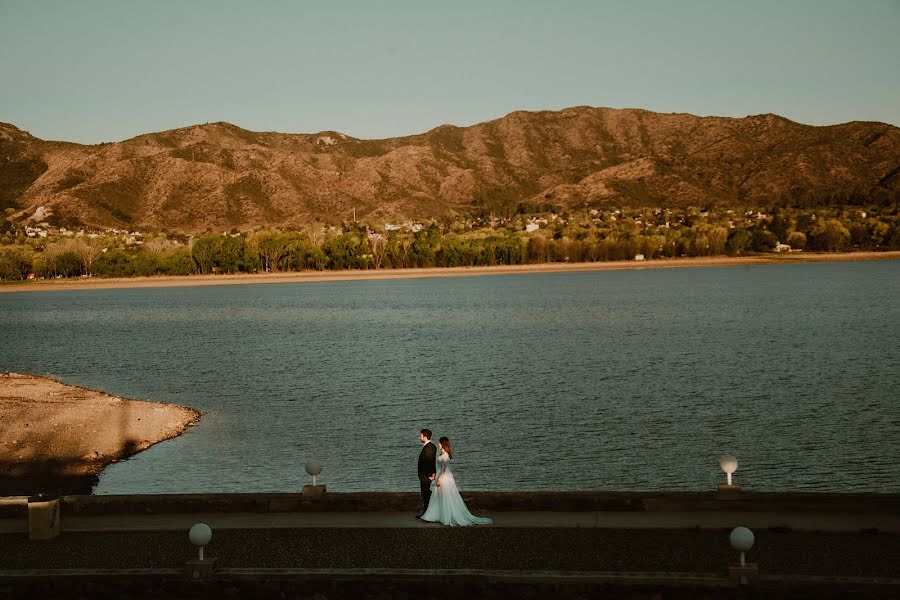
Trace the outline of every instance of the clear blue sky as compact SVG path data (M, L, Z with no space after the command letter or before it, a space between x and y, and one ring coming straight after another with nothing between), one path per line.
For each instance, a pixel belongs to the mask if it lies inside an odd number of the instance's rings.
M531 1L527 0L301 1L190 1L0 0L0 121L11 122L39 137L89 143L120 140L143 133L210 121L226 120L248 129L306 133L331 129L367 139L420 133L443 123L468 125L519 110L557 109L577 105L644 108L656 111L731 116L773 112L810 125L870 119L900 125L900 0Z

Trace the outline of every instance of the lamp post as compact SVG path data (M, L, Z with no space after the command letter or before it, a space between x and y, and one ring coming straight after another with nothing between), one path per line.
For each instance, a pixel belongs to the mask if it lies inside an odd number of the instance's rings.
M752 531L746 527L741 526L733 529L730 535L729 541L733 549L740 552L740 563L737 565L730 565L729 570L729 576L732 580L736 580L740 584L748 584L751 579L756 579L759 574L757 563L746 563L746 554L754 545L755 541L755 537Z
M198 559L188 561L185 565L185 573L189 579L196 580L202 580L212 575L218 567L218 558L204 558L204 548L211 541L212 535L212 530L206 523L197 523L190 528L189 533L189 538L192 544L198 547Z
M722 471L726 473L728 486L732 486L732 476L738 467L738 461L734 456L726 455L719 458L719 464Z
M193 544L199 548L199 560L204 561L204 548L211 541L212 535L212 531L210 527L203 523L199 523L192 526L189 532L189 538L192 544Z
M745 527L738 527L733 529L730 535L730 543L733 548L740 552L740 566L746 566L746 560L745 553L750 551L755 542L755 537L752 531Z
M719 465L722 471L726 474L727 480L726 484L719 484L717 488L720 498L725 499L732 499L737 498L741 488L740 484L733 483L733 474L738 468L738 461L734 456L728 455L724 455L719 460Z
M312 485L315 486L317 485L317 480L316 482L317 475L321 473L322 467L321 462L318 458L314 457L307 461L305 465L305 469L308 474L312 476Z
M316 457L312 457L306 462L305 467L306 472L312 477L312 484L304 485L301 491L303 496L320 496L324 494L326 490L326 486L317 484L317 476L322 472L322 465L320 460Z

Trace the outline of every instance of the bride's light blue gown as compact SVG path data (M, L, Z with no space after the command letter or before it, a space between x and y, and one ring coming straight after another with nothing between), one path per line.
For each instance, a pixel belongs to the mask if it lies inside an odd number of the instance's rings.
M420 519L431 522L439 522L445 525L455 526L484 525L493 523L491 518L478 517L471 514L460 494L449 466L450 458L448 454L442 451L438 459L440 465L436 478L441 477L441 486L436 486L429 502L428 508Z

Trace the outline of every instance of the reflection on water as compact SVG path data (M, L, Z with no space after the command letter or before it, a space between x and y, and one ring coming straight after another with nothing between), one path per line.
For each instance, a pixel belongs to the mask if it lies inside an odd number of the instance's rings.
M184 436L159 445L104 472L96 493L227 491L294 491L305 482L304 461L314 453L324 460L322 479L334 490L416 490L417 431L426 426L454 440L456 472L463 490L592 489L710 489L722 476L717 470L718 455L733 452L742 464L735 478L751 489L861 490L900 491L900 470L893 456L900 437L900 261L517 275L466 278L37 293L0 295L0 370L54 375L66 382L131 397L184 404L204 411L203 421Z

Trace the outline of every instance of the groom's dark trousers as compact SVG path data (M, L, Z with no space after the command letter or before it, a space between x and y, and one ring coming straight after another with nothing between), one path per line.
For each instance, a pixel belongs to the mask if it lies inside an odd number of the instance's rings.
M426 511L432 494L431 489L432 482L431 477L436 474L436 466L435 462L436 456L436 449L434 443L428 442L423 447L418 460L418 474L423 502L422 514Z

